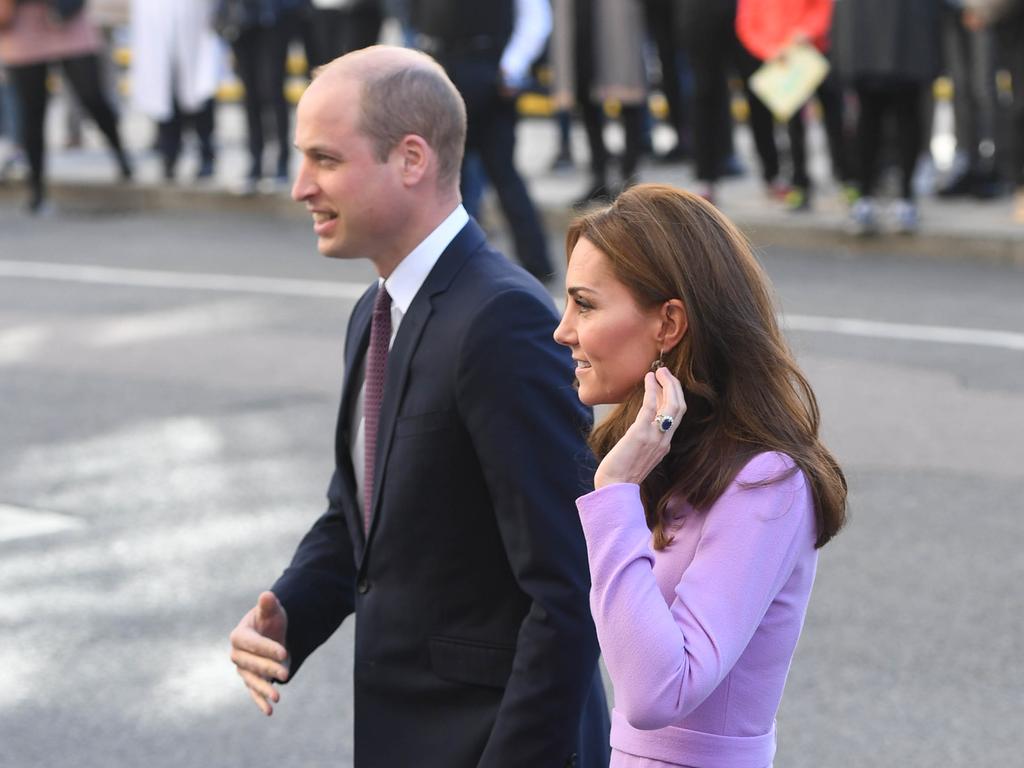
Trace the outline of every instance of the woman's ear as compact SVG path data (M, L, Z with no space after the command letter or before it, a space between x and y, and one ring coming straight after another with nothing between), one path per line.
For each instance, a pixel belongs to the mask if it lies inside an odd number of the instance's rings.
M660 340L662 349L666 352L678 345L688 330L688 320L684 303L679 299L670 299L661 306L661 331L662 335Z

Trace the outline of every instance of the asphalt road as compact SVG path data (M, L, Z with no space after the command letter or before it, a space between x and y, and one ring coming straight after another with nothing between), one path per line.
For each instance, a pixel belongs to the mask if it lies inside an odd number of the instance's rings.
M228 662L227 633L284 566L300 536L322 510L331 457L343 331L352 300L373 275L367 264L330 262L316 255L308 225L223 212L25 219L8 204L0 215L0 767L345 766L351 764L351 620L308 662L269 721L255 710ZM843 251L815 252L765 252L798 356L820 397L825 436L847 471L851 487L851 525L822 553L815 593L779 716L778 767L1017 765L1024 668L1021 658L1024 507L1024 269Z

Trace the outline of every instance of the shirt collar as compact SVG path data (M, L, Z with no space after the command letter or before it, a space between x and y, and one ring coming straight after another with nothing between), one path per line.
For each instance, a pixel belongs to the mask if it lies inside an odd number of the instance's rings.
M383 284L392 298L392 304L404 315L432 269L444 251L469 220L469 215L460 203L407 257L403 259Z

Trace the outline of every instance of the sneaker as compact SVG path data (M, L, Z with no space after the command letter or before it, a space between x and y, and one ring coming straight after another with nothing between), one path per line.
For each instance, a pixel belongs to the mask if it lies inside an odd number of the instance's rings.
M878 234L878 214L875 202L871 197L861 197L851 206L847 226L848 232L855 236L869 236Z
M196 180L199 181L207 180L213 178L215 170L215 162L213 156L206 156L201 157L200 164L196 176Z
M792 212L805 212L811 210L811 201L809 189L805 187L793 187L786 195L784 199L784 204L787 211Z
M916 233L919 228L919 219L917 207L911 200L905 199L900 199L893 202L890 211L892 218L894 222L895 230L898 234L911 235Z
M792 188L785 182L778 179L774 179L765 183L765 192L768 197L775 200L784 201Z

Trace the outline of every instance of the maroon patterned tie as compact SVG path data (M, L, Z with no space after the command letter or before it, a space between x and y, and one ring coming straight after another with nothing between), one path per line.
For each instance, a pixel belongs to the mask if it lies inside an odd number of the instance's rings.
M376 296L372 316L369 345L366 357L364 408L365 429L364 436L365 453L364 458L364 473L363 496L365 533L369 533L372 510L375 456L376 452L379 421L391 334L391 297L382 284Z

